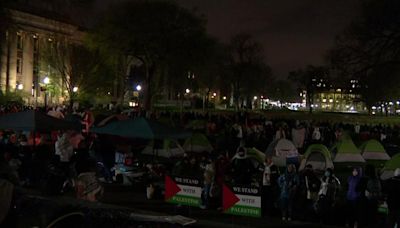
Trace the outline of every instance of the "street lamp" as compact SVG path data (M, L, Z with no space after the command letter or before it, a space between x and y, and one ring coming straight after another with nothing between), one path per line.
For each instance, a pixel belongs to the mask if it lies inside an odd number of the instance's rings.
M137 85L136 88L137 91L141 91L142 88L141 85Z
M73 87L73 90L71 90L75 93L78 92L78 87L77 86Z
M185 90L186 94L189 94L190 93L190 89L188 88Z
M23 90L23 84L17 84L17 89L19 90Z
M46 76L43 81L43 83L47 85L48 84L50 83L50 78Z

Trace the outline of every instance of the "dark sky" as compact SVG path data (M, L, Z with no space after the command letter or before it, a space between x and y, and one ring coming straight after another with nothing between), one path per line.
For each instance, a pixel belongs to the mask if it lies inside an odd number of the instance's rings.
M241 32L245 32L250 34L264 46L265 56L266 61L271 67L275 76L282 78L286 78L288 72L309 64L323 64L326 50L332 47L335 35L344 29L358 13L359 4L359 0L175 0L181 5L190 9L196 8L199 13L205 15L208 21L208 30L210 34L224 41L228 41L231 36ZM97 0L101 2L114 2L117 0Z

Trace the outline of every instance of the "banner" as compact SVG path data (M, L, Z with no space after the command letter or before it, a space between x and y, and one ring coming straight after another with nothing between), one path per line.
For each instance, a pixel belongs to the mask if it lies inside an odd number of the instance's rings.
M201 183L199 179L187 177L177 177L165 176L165 200L170 203L191 206L199 207L201 203L201 191L202 193Z
M236 215L256 217L261 217L261 193L259 188L248 187L234 186L230 187L224 184L223 187L223 207L224 213L232 214Z

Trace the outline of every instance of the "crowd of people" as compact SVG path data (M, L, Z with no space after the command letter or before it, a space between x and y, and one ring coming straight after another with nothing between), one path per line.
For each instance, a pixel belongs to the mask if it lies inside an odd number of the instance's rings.
M189 126L193 120L200 120L204 122L203 126L196 130L206 134L215 149L211 152L197 154L185 153L184 157L175 159L176 163L163 169L158 163L143 166L153 177L147 181L149 186L154 186L156 177L162 181L165 174L198 178L203 182L201 209L220 209L222 204L222 183L244 186L253 186L261 189L262 196L262 212L268 216L279 216L284 220L290 221L294 219L321 223L362 227L376 227L385 223L390 227L397 223L400 217L400 197L398 193L400 189L400 169L395 171L395 177L385 182L381 181L374 166L354 167L342 176L335 176L335 169L315 170L310 164L300 171L298 162L288 163L286 167L279 167L273 163L272 157L267 156L264 163L254 163L247 155L247 148L255 147L264 152L273 140L284 138L291 140L302 155L309 144L321 143L329 147L341 139L344 134L348 134L355 140L376 139L384 143L398 144L400 127L394 126L372 126L357 124L345 124L329 122L268 119L263 116L252 116L248 113L230 114L208 114L160 112L147 117L164 122L166 119L175 126ZM42 111L56 118L66 119L72 115L82 124L82 132L69 131L41 133L2 131L0 135L0 180L6 180L16 186L39 187L48 194L59 194L73 188L78 198L91 201L97 201L103 192L101 181L108 184L119 180L115 173L117 164L125 163L132 164L132 159L141 160L137 150L130 147L124 149L111 143L107 136L90 133L90 127L97 124L101 118L96 118L90 108L69 112L59 106ZM22 110L17 108L1 109L3 113ZM386 205L382 202L387 202L388 216L383 216ZM122 160L118 153L123 153ZM148 194L148 198L152 198L152 194Z

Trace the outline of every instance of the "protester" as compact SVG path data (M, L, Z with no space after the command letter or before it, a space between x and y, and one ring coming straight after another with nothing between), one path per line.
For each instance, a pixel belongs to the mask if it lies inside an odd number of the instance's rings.
M369 163L366 167L365 172L365 183L366 181L365 198L366 201L365 206L365 213L363 213L362 217L363 225L367 226L368 227L376 227L378 223L377 220L378 220L377 216L378 206L379 200L381 199L382 191L382 187L379 179L376 174L376 171L374 166L370 164Z
M101 196L103 193L103 188L100 183L96 176L96 165L95 161L91 160L87 160L86 162L86 166L81 166L82 170L78 170L78 176L76 180L76 195L78 199L80 199L94 202L98 200Z
M352 175L348 177L348 190L346 195L348 212L347 213L347 225L351 227L356 227L359 222L359 218L358 216L360 208L359 205L361 198L361 193L359 189L359 185L361 180L362 175L361 172L361 168L357 167L352 169Z
M386 181L384 185L384 193L386 194L387 198L388 212L389 210L387 226L388 228L392 228L400 225L400 172L400 168L397 168L394 173L394 177Z
M333 207L335 203L337 198L337 194L340 188L340 181L335 176L332 169L328 168L324 171L324 176L320 180L320 188L318 194L318 199L316 203L316 208L321 220L322 224L331 224L332 222Z
M233 182L237 185L242 185L247 186L251 185L252 181L252 177L255 170L251 161L247 156L247 152L245 147L239 147L236 154L233 159L232 162L232 174Z
M296 172L296 168L293 164L289 164L286 169L285 174L281 175L279 178L278 182L281 190L279 199L280 201L282 216L282 220L292 221L293 210L294 200L295 202L296 191L299 185L299 180L298 176Z
M307 164L305 168L299 175L300 183L300 187L299 196L297 201L301 209L299 211L302 217L306 220L311 221L315 217L315 213L314 206L318 198L318 192L320 188L320 181L315 173L311 164Z
M274 166L274 164L271 157L266 157L264 164L263 176L262 183L262 211L264 211L264 214L271 215L273 214L274 206L274 202L275 204L278 194L279 190L278 183L279 174L279 170L275 164Z

